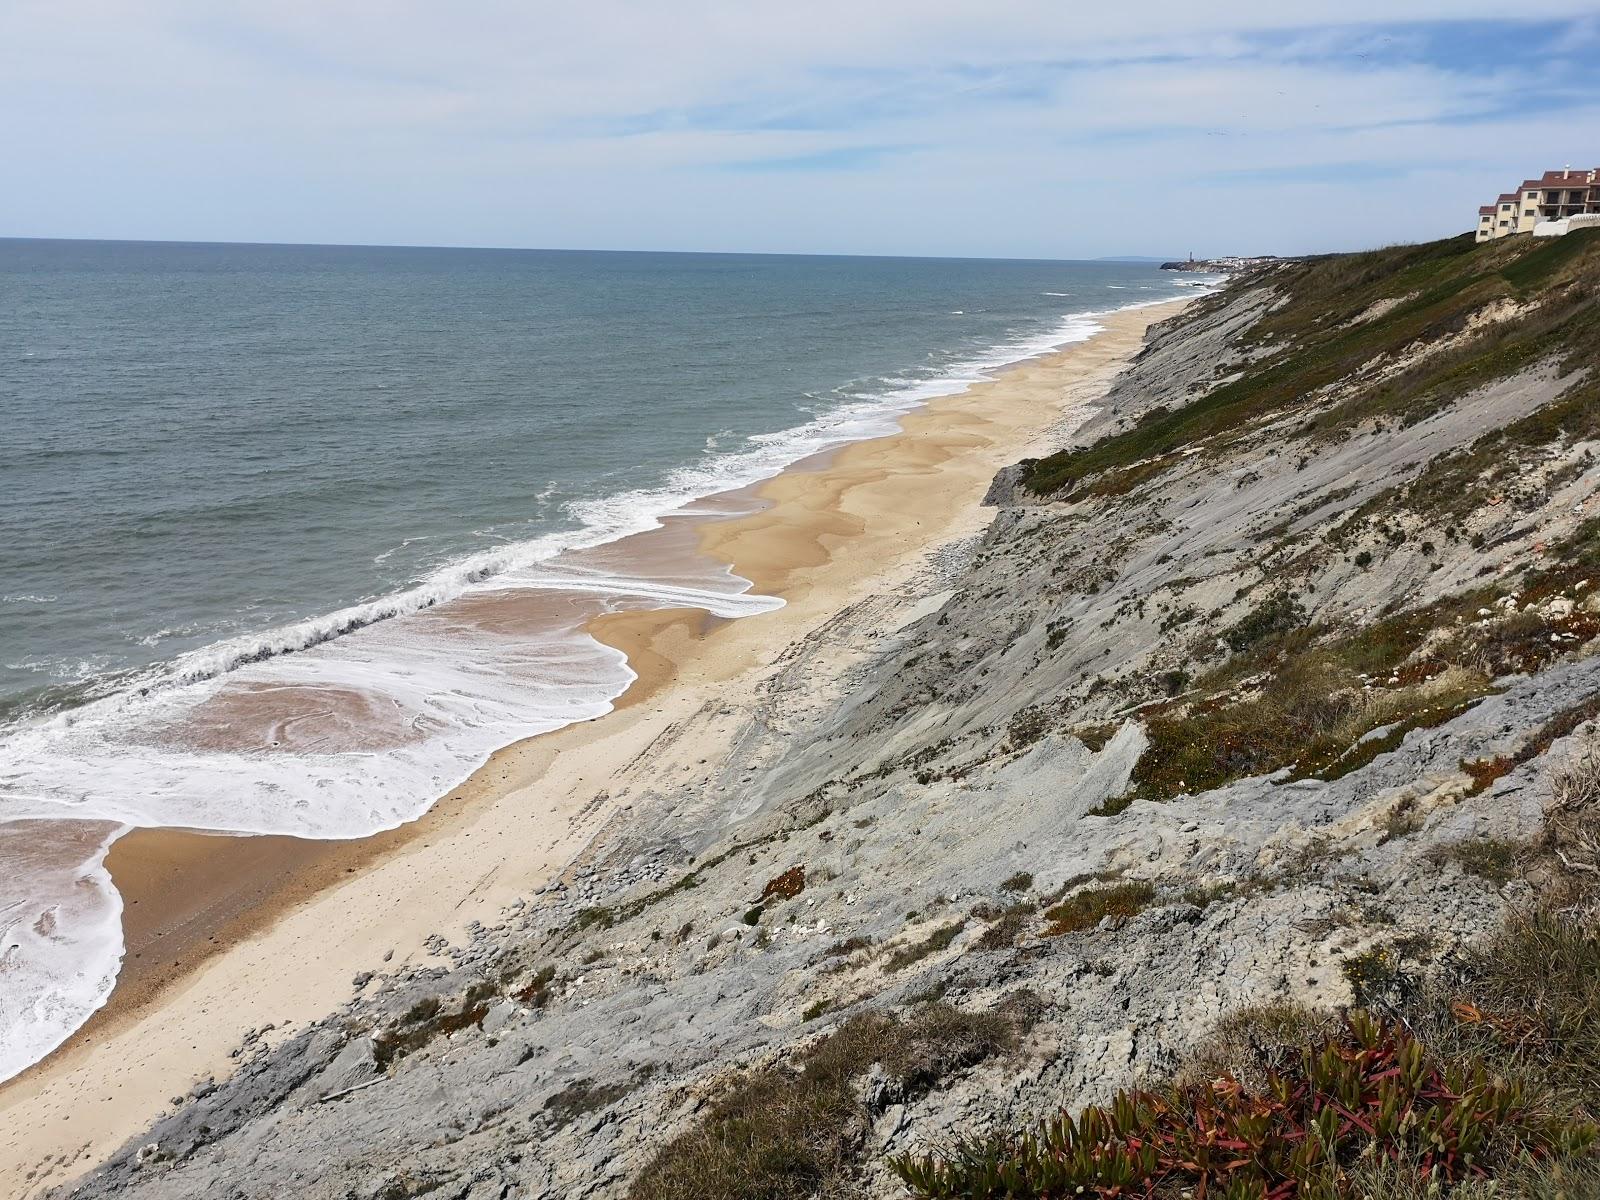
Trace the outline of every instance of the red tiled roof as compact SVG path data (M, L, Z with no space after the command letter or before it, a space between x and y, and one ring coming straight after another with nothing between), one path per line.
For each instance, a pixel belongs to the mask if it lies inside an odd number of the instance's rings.
M1588 186L1593 169L1585 168L1576 168L1564 171L1546 171L1538 182L1539 186L1552 187L1575 187L1580 188Z
M1501 194L1493 204L1480 207L1478 211L1480 215L1492 214L1502 205L1518 203L1523 192L1534 189L1557 191L1565 190L1590 191L1600 188L1600 167L1594 168L1569 168L1561 170L1545 171L1538 179L1525 179L1515 192Z
M1484 206L1480 206L1478 210L1479 215L1492 215L1496 210L1495 205L1486 205Z

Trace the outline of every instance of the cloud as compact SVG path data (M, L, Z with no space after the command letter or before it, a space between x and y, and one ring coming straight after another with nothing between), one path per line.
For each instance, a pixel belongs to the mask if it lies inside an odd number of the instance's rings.
M1080 6L1044 0L818 0L814 4L594 1L580 6L488 0L446 6L419 0L219 3L194 0L12 0L0 18L0 153L24 167L0 196L0 233L55 235L1074 256L1140 250L1301 250L1439 234L1465 227L1480 198L1548 165L1600 157L1586 64L1598 33L1591 3L1554 2L1536 21L1505 22L1502 6L1470 0L1423 0L1404 7L1370 0ZM1394 205L1371 202L1391 185Z

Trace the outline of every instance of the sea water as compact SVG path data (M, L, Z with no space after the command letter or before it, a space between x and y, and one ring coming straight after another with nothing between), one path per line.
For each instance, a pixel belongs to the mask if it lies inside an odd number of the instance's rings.
M1092 334L1098 312L1185 295L1198 281L1140 265L1057 262L0 240L0 1079L27 1067L69 1035L110 993L122 952L119 899L103 865L106 848L128 828L158 826L324 838L359 838L414 818L504 744L604 714L633 678L624 656L583 632L594 614L631 608L695 607L729 618L777 607L722 564L639 562L599 551L824 449L893 431L904 412L1016 361Z

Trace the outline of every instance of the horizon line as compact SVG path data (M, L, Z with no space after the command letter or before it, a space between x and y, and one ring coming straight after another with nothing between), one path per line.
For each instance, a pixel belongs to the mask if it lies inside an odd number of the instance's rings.
M71 237L28 235L0 235L0 242L57 242L106 244L337 249L453 250L522 253L620 254L656 254L692 256L841 258L1009 262L1148 262L1183 261L1184 256L1163 256L1143 254L1102 255L1091 258L1003 255L889 254L811 251L644 249L635 248L506 246L429 243L386 243L95 237ZM1231 257L1227 255L1207 255L1202 258Z

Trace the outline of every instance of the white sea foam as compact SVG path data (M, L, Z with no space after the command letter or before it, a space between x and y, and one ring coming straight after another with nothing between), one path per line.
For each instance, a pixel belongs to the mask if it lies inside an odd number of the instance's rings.
M999 368L1096 334L1100 312L1068 315L1053 329L996 346L934 376L895 380L877 393L834 403L797 428L751 438L737 451L710 454L656 486L567 505L579 530L508 543L443 565L414 585L384 597L266 631L228 638L144 672L113 694L10 731L0 744L0 836L48 819L113 823L99 828L175 826L232 833L277 833L312 838L360 838L414 819L505 744L605 714L635 677L624 654L588 636L581 623L596 611L691 607L733 618L781 606L727 569L704 569L690 577L653 578L578 569L561 556L658 527L665 515L685 508L703 515L727 506L693 502L750 485L822 450L894 432L902 415L938 397L959 392ZM0 1013L6 1034L1 1079L53 1050L105 1000L121 959L120 902L102 865L111 834L89 854L7 884L0 910L6 917ZM334 749L285 734L295 751L264 745L217 749L186 735L224 693L292 687L300 697L327 695L330 711L359 696L361 727L376 731L374 742ZM539 635L459 619L447 602L495 593L562 592L582 601L571 624ZM35 925L48 909L44 935Z
M0 1079L11 1077L56 1048L106 1001L114 985L123 950L121 921L122 900L104 866L105 854L120 831L97 826L51 828L47 847L32 821L0 824L0 861L6 866L6 892L0 903L0 1001Z

